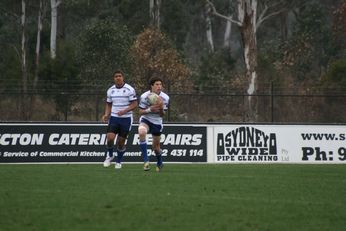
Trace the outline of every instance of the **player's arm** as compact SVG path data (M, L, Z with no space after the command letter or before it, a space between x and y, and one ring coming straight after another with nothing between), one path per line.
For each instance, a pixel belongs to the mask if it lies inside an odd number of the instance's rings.
M159 112L160 117L163 117L165 114L168 108L169 102L169 98L166 102L166 105L164 105L164 102L162 98L160 98L159 106L158 110L159 110L158 114Z
M112 103L106 102L104 115L102 116L102 120L103 122L107 122L109 118L111 113Z
M163 102L161 106L160 104L160 107L158 109L158 114L161 116L159 117L163 117L165 115L165 111L163 106Z
M155 111L161 116L159 117L163 117L165 113L164 108L164 104L162 99L160 97L159 100L157 104L152 106L156 107L155 108Z
M129 112L130 111L134 110L138 105L138 104L137 100L133 100L135 101L131 101L128 107L123 110L119 111L118 114L120 116L125 114Z
M139 114L140 116L143 115L148 114L152 111L150 111L150 107L149 107L145 109L141 108L139 108Z
M151 113L157 113L159 112L157 108L156 109L155 105L151 105L153 106L150 106L146 108L139 108L139 113L140 117L141 115L145 115Z

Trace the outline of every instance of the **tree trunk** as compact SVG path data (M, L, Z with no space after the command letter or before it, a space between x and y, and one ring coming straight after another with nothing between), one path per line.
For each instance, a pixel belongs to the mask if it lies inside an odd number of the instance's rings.
M160 16L161 0L150 0L149 5L150 3L150 25L158 29L160 29Z
M33 89L36 93L37 87L37 85L39 77L38 75L39 71L40 57L41 35L43 27L42 19L43 17L44 12L43 8L43 4L42 0L40 0L39 7L38 16L37 33L37 37L35 55L36 55L35 62L35 71L33 85Z
M287 11L285 11L280 14L280 25L281 33L281 37L283 41L287 41L288 37L288 14L289 12Z
M256 73L257 65L257 52L256 29L257 5L257 0L238 0L238 13L239 21L243 23L240 27L241 36L243 44L243 51L246 69L246 77L248 81L248 85L247 90L248 98L245 103L246 117L246 121L253 122L257 121L258 117L257 101L253 95L256 94L257 88L257 71Z
M58 8L59 4L60 6L61 1L59 0L51 0L51 25L50 44L50 50L51 58L54 59L56 58L56 48L57 30L58 10Z
M37 88L39 77L40 56L41 39L41 35L43 27L43 23L42 22L44 16L45 9L43 5L43 0L40 0L39 5L38 17L37 28L36 47L35 52L36 57L35 58L35 67L33 85L33 96L32 94L31 99L30 106L31 104L30 111L30 118L32 114L33 109L35 112L35 108L37 97L37 92L38 94Z
M230 52L231 50L231 41L232 27L232 23L230 21L226 21L226 25L224 35L224 41L223 46L224 48L229 50ZM229 15L229 17L232 17L232 15Z
M205 16L206 30L206 34L208 45L209 50L212 54L214 51L214 46L212 32L212 27L211 20L210 16L211 8L209 4L206 4L205 7Z
M21 46L21 62L22 80L22 84L21 105L21 116L23 120L27 120L28 119L28 115L27 111L28 107L26 101L27 103L28 85L28 75L27 71L26 54L26 4L25 0L22 0L21 24L22 35Z
M232 22L230 20L226 20L226 24L225 28L224 37L223 47L229 51L231 54L231 44L232 26ZM228 3L228 12L229 10L227 17L229 18L233 18L232 12L231 8L232 0L229 0Z
M248 81L247 93L248 95L248 100L246 101L245 108L247 111L246 117L248 122L253 122L257 121L257 102L256 97L252 96L257 93L257 74L256 70L257 66L257 49L255 32L250 28L245 26L245 27L240 28L242 40L244 48L244 58L246 66L246 77Z

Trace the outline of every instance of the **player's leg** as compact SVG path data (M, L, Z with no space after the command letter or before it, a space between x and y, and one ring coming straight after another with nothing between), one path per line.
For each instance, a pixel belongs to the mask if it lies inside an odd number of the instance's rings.
M128 117L130 118L118 118L119 122L118 124L120 125L118 131L117 141L116 143L117 151L117 155L115 168L119 169L122 167L121 164L123 156L126 150L126 148L125 143L128 135L131 129L132 123L132 118Z
M111 132L107 132L107 145L106 158L103 164L105 168L106 167L109 167L114 158L113 152L114 150L114 142L116 135L115 133Z
M153 143L152 148L154 151L157 161L156 171L161 171L163 167L162 154L160 147L160 142L161 134L163 129L163 125L161 124L152 124L151 128L151 132L153 137Z
M156 171L161 171L163 167L162 154L160 147L160 137L162 136L158 135L154 135L153 133L153 148L155 155L157 159L157 162Z
M120 169L121 167L122 159L124 154L126 150L125 143L126 139L125 137L121 137L120 134L119 134L117 138L117 153L116 164L115 168Z
M140 149L143 157L144 165L143 169L146 171L150 170L149 163L149 158L147 152L147 147L146 136L149 130L149 128L148 124L143 121L139 124L138 129L138 130Z

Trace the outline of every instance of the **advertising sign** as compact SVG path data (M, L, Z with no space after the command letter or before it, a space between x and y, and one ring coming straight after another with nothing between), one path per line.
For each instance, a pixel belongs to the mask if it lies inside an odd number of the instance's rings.
M0 124L0 163L18 163L22 162L26 163L39 162L103 162L105 158L106 142L106 125L102 124ZM161 136L161 144L162 154L165 162L207 162L207 156L206 127L200 126L168 125L164 125L164 132ZM127 148L123 158L123 162L143 162L138 142L137 125L134 125L127 141L126 148ZM151 150L152 138L149 134L147 139L148 147L148 153L151 161L155 161L155 155Z
M334 125L230 125L226 126L214 126L215 162L218 163L318 163L346 163L346 126Z
M196 125L166 124L161 139L161 146L165 162L190 163L204 162L215 163L255 163L259 164L276 163L309 163L322 164L346 163L346 125L258 125L252 124L214 125ZM106 147L106 124L12 124L0 124L0 163L43 163L59 162L63 163L96 162L104 162ZM134 125L127 141L123 162L143 162L138 142L137 125ZM155 154L150 150L152 143L152 138L149 134L147 138L149 156L151 161L155 161Z

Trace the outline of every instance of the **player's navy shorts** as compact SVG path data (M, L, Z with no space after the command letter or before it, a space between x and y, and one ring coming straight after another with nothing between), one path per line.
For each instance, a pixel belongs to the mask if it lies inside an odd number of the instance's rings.
M141 118L140 123L144 123L148 125L149 129L149 133L150 133L154 136L160 136L162 132L163 128L163 126L159 124L156 124L152 123L146 119L145 118Z
M132 117L123 118L115 117L110 117L107 129L107 133L111 132L112 133L119 134L117 135L126 139L131 129L132 123Z

